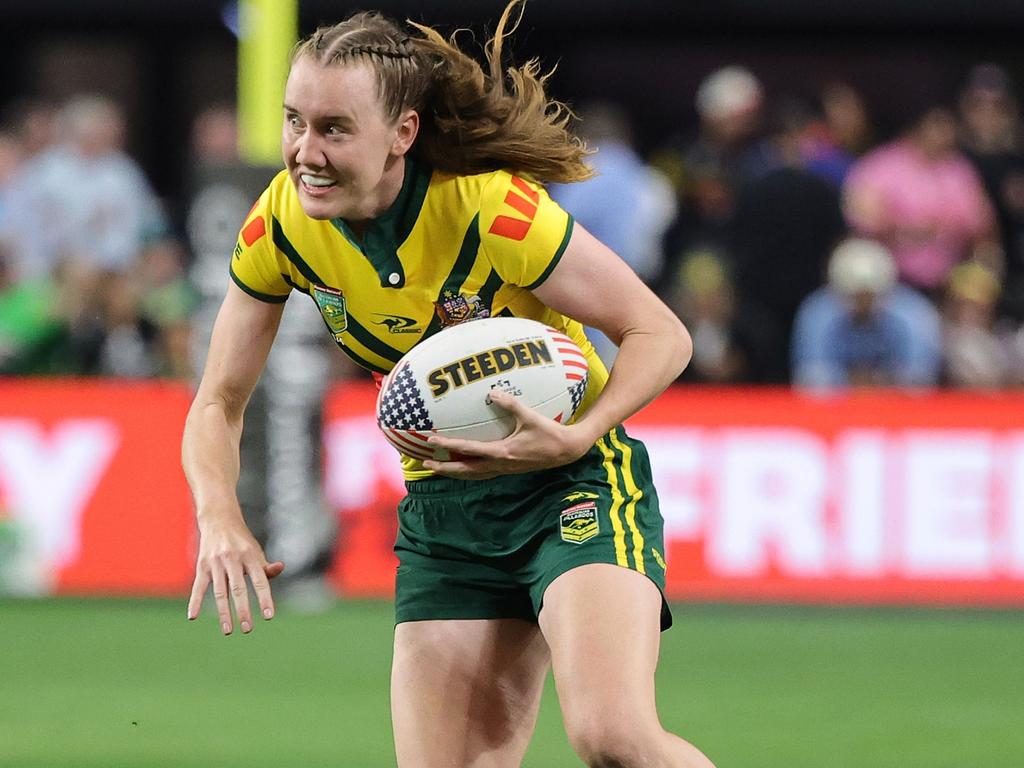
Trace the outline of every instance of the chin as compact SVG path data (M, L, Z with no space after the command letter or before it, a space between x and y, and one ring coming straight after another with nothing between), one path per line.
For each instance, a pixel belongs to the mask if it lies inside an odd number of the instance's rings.
M313 200L307 199L300 191L299 198L300 204L305 214L310 218L317 220L329 220L338 217L342 215L338 205L321 200Z

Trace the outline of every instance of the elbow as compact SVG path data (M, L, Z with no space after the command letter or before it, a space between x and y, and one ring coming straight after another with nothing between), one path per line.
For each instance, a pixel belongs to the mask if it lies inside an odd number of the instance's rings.
M693 340L687 328L676 315L671 314L667 331L667 335L671 340L670 345L674 367L673 379L678 377L688 365L693 355Z

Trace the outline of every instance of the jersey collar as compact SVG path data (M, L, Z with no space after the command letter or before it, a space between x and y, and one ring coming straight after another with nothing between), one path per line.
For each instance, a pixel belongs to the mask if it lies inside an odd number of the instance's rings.
M371 222L361 243L346 222L340 218L331 219L332 223L344 237L370 261L380 278L380 286L388 288L401 288L405 283L404 271L396 251L409 235L418 217L426 195L431 176L431 168L406 155L403 183L397 198L385 212Z

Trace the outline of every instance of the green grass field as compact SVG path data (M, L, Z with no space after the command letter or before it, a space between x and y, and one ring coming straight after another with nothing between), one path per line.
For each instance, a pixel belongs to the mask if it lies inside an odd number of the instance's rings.
M0 601L0 766L14 768L241 767L296 768L393 766L387 696L392 610L386 602L348 602L317 616L282 613L249 636L220 637L211 616L187 624L184 601L68 600ZM1024 764L1024 623L1018 613L692 606L675 606L676 626L665 635L659 678L660 707L665 725L699 744L723 768L1021 768ZM563 736L554 692L549 687L525 767L550 768L578 765Z

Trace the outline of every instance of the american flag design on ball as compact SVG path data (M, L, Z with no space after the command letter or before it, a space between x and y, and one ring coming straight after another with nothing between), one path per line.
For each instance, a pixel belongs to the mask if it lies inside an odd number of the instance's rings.
M379 417L378 423L386 439L400 452L415 458L426 459L434 457L434 450L426 442L433 425L410 366L407 362L386 378L382 385L381 400L378 411Z

